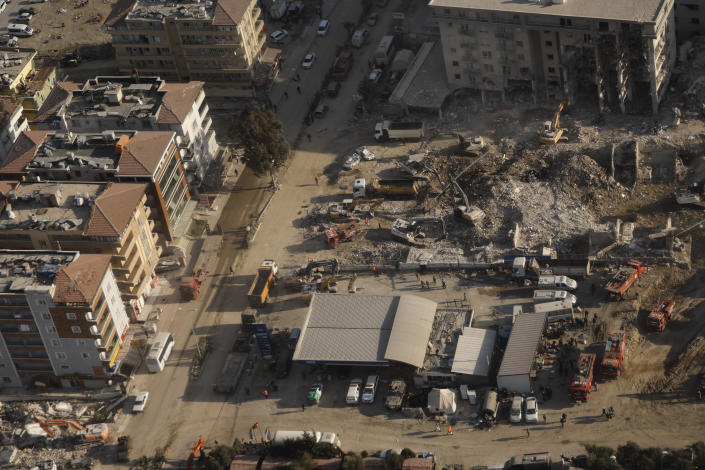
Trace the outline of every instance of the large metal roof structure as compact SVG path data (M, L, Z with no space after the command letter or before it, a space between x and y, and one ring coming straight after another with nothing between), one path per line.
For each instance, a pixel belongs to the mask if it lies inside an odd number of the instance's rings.
M533 365L538 345L544 331L547 320L547 313L539 313L517 314L498 374L498 376L507 376L525 374L529 374Z
M486 376L488 375L496 338L497 332L493 330L465 327L461 335L459 336L451 370L452 373L480 376Z

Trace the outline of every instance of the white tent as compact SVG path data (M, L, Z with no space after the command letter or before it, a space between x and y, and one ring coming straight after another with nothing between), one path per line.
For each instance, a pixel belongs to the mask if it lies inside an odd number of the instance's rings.
M456 410L456 395L455 391L448 389L438 389L434 388L429 392L428 399L428 408L431 413L437 413L454 414Z

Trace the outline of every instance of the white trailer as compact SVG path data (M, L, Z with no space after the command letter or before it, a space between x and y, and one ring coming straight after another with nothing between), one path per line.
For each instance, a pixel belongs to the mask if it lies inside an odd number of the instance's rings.
M423 138L424 132L423 122L406 122L385 120L377 123L374 130L375 139L379 141L383 141L395 139L419 139Z

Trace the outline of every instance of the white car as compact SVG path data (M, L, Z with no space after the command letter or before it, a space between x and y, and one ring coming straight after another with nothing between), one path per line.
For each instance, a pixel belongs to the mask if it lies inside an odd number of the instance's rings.
M277 43L283 42L283 41L287 36L288 38L288 31L282 29L274 31L270 36L271 41Z
M369 150L364 146L363 146L359 148L358 148L355 153L357 153L361 156L363 160L370 161L375 159L375 154Z
M510 415L510 423L515 423L513 424L520 423L522 420L523 414L523 410L524 398L518 395L512 399Z
M317 56L318 55L314 52L308 52L310 53L306 54L302 62L302 67L305 69L311 69L316 60Z
M346 403L350 405L356 405L360 403L360 398L362 387L362 379L353 379L350 383L346 397Z
M378 386L379 381L379 377L375 375L371 375L367 377L367 379L362 394L362 403L369 404L373 403L375 400L376 393Z
M346 160L343 165L344 169L349 170L353 169L355 167L360 163L361 159L360 155L357 153L352 153Z
M317 35L320 36L325 36L329 30L330 26L328 20L324 19L322 19L319 24L317 31Z
M383 72L382 69L376 69L371 71L368 78L368 80L373 84L377 84L380 80Z
M538 423L538 408L537 399L531 395L530 397L526 398L525 409L525 418L527 423Z
M135 402L132 408L133 413L138 413L143 411L146 405L149 396L149 392L139 392L135 398Z

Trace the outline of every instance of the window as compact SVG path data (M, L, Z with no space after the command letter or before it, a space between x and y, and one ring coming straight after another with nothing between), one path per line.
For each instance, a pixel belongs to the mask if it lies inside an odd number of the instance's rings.
M523 54L519 54L518 53L517 58L522 61L525 60L525 55Z
M484 64L484 70L487 72L492 72L494 71L493 66L492 64Z
M3 384L4 383L11 383L11 379L8 377L2 377Z
M76 345L79 346L84 346L86 344L86 340L82 339L77 339L76 341Z
M20 324L19 327L19 331L22 332L29 332L30 330L30 325L24 324Z
M56 333L56 331L55 327L50 325L51 326L47 326L46 329L48 333Z
M608 23L609 22L601 22L603 21L599 22L599 30L602 31L608 31L609 28Z
M41 248L47 248L47 242L44 240L39 240L40 249Z
M456 67L460 66L459 65L459 62L457 61L452 61L452 65Z
M691 18L691 23L694 24L700 24L699 19L700 18Z
M72 312L68 312L67 314L66 312L66 318L69 320L76 320L77 318L76 313Z
M42 313L42 319L47 321L51 320L51 315L48 313Z
M482 51L482 57L488 59L492 57L491 51Z
M555 73L556 71L557 70L553 67L549 67L548 70L549 73Z
M38 300L38 304L42 305L46 305L46 301L44 300Z
M461 75L459 74L455 74L454 76L456 80L460 80L461 79Z
M515 42L516 46L521 47L523 47L523 41L518 40Z
M62 352L55 352L55 355L57 359L63 360L67 359L67 357L66 353Z
M450 48L450 52L452 53L456 53L457 52L456 48Z
M448 8L444 9L444 14L450 14L450 9L446 9Z
M69 366L67 365L61 365L61 368L64 369L69 369Z
M81 353L82 358L85 359L90 359L90 355L89 354L84 352L85 353Z
M57 339L51 339L51 345L55 347L60 347L60 341Z
M545 41L545 45L548 47L552 47L552 41Z
M554 55L552 54L547 54L547 59L550 60L554 60Z
M71 329L72 333L76 334L80 334L81 332L81 328L78 326L72 326Z

